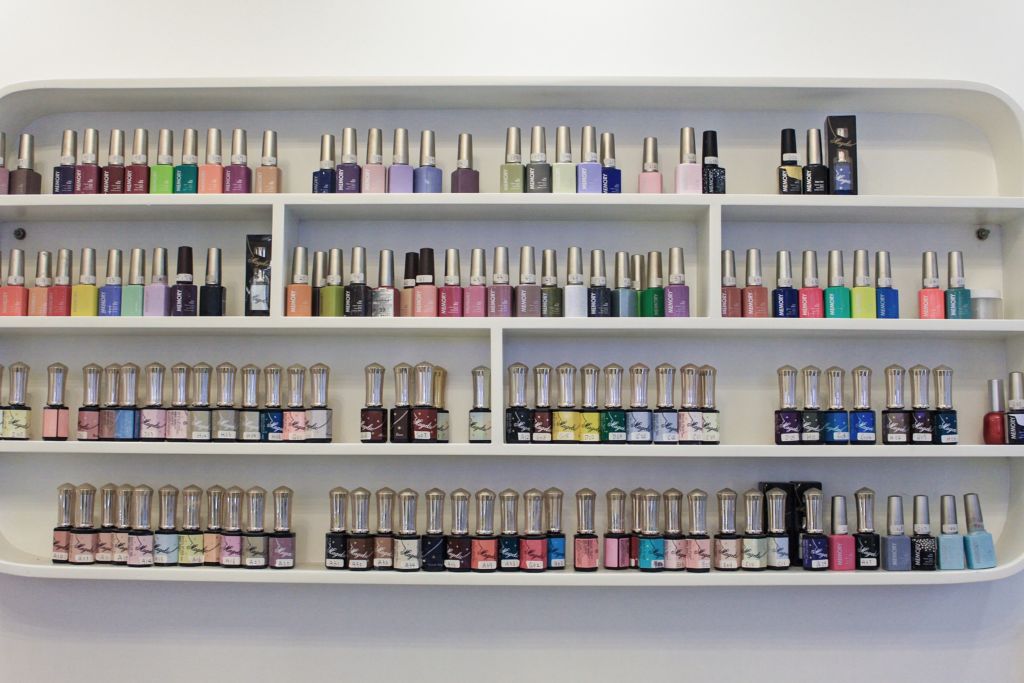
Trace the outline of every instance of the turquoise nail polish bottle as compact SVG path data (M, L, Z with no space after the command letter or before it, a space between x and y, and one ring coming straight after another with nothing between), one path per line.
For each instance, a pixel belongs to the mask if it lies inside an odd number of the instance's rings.
M845 285L845 280L843 266L843 255L841 250L830 250L828 256L828 285L824 292L825 308L825 318L850 318L852 314L851 305L851 292Z
M965 287L965 278L963 256L961 251L950 251L948 255L948 288L945 294L945 303L946 319L971 319L971 291Z
M965 551L963 537L960 535L956 510L956 498L952 495L941 495L941 518L940 534L938 538L939 549L938 568L942 570L961 570L965 568Z
M967 568L972 569L984 569L996 567L996 555L992 535L985 530L978 494L974 493L965 494L964 499L967 533L964 537L964 543Z

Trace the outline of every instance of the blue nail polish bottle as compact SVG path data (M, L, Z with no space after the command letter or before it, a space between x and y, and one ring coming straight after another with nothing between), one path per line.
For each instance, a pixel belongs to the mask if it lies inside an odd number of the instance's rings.
M828 408L821 413L824 419L823 436L823 442L827 445L844 445L850 442L850 428L849 415L844 406L844 388L845 370L834 365L825 371L828 389Z
M964 546L966 557L966 564L969 569L984 569L996 567L996 557L992 535L985 530L978 494L970 493L964 495L964 501L967 533L964 537Z
M130 363L121 366L119 370L118 388L119 398L118 403L119 407L115 410L114 441L138 441L140 426L138 412L136 407L137 385L139 370L138 366Z
M581 148L582 152L581 163L576 166L577 193L602 193L602 170L599 161L597 132L594 126L583 126Z
M601 190L602 194L621 193L621 170L615 167L615 144L614 133L601 133L600 144L601 184Z
M664 538L657 536L648 537L642 535L639 540L639 561L638 568L642 571L660 571L664 569Z
M871 408L871 369L865 366L858 366L851 371L854 388L854 404L849 416L850 430L850 443L854 445L876 444L876 413Z
M312 175L312 193L336 193L336 142L334 134L322 134L321 139L321 145L319 169L314 171Z
M620 251L615 254L614 288L611 293L611 311L612 317L638 317L638 304L636 295L632 288L631 266L629 252Z
M420 164L413 174L413 193L442 193L443 172L436 167L435 140L434 131L424 129L421 133L420 150Z
M940 508L941 518L940 534L938 538L938 548L939 552L938 565L938 570L961 570L965 568L965 550L963 538L959 533L959 529L956 511L956 498L952 495L942 495Z
M801 538L801 553L803 568L810 571L822 571L827 570L829 565L828 538L824 535L823 506L823 495L820 489L812 488L804 492L805 510L806 521L805 525L806 529Z
M792 285L792 268L790 252L785 250L777 251L776 268L777 287L772 292L772 316L778 318L799 318L798 299L798 292Z
M948 255L948 288L945 293L945 319L971 319L971 292L965 286L964 265L962 251L951 251Z
M911 546L910 539L904 535L904 521L902 496L894 495L888 497L888 514L887 535L883 538L882 557L883 569L890 571L909 571L911 567Z
M952 405L952 369L947 366L942 365L933 369L932 373L935 380L936 396L936 408L932 413L932 429L933 443L940 445L954 445L958 443L958 425L957 414Z
M548 533L547 537L548 541L547 546L547 569L552 570L560 570L565 568L566 540L564 534L553 530Z
M273 364L264 368L265 385L266 389L265 396L265 407L260 410L260 433L262 442L278 442L283 440L283 411L281 407L281 385L282 369L279 365Z
M98 301L98 316L115 317L121 315L122 286L122 253L120 249L112 249L108 251L105 284L99 288Z
M898 290L892 287L891 264L889 252L880 250L876 254L876 287L875 291L876 301L876 319L899 319L899 297Z

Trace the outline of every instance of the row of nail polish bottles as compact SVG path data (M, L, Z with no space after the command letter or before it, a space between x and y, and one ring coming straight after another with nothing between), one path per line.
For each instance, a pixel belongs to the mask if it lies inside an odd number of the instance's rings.
M807 164L801 168L799 164L795 129L788 128L781 131L781 158L777 173L779 194L829 194L832 184L829 174L829 168L823 164L821 130L812 128L806 131ZM844 157L837 160L837 171L843 173L845 169L843 165L848 163ZM837 183L836 186L841 188L844 183Z
M983 419L983 440L985 444L1024 444L1024 373L1017 371L1009 372L1009 397L1007 401L1002 379L989 379L988 384L990 403L990 409Z
M360 441L366 443L448 443L450 439L450 415L445 402L447 372L444 368L422 361L415 366L401 362L393 368L395 387L395 401L390 413L383 405L384 366L374 363L365 367L366 396L365 405L360 414ZM471 422L475 411L481 431L476 433L480 444L489 442L489 416L484 415L489 412L489 370L480 366L473 370L474 407L471 413ZM484 428L488 436L488 441L482 441Z

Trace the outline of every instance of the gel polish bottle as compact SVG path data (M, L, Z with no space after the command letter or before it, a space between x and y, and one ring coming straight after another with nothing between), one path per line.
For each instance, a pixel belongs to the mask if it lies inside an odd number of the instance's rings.
M576 193L576 167L573 163L570 130L569 126L558 126L556 130L556 145L555 162L552 166L552 193Z
M119 396L118 387L120 365L111 364L103 367L102 399L99 414L99 441L113 441L115 438ZM10 411L9 407L4 411L5 417L5 426Z
M1019 444L1024 443L1024 373L1018 372L1011 372L1009 376L1009 399L1007 403L1006 426L1006 442L1010 444Z
M163 406L164 380L166 369L161 363L150 363L144 368L145 384L145 397L143 401L143 407L138 410L138 437L139 441L154 442L167 440L167 411Z
M533 368L535 407L531 414L532 432L531 441L537 443L541 442L546 443L551 442L553 430L553 412L551 408L550 385L552 369L549 365L542 363Z
M939 274L937 262L937 254L932 251L925 251L922 256L922 288L919 292L918 298L920 319L944 319L945 315L943 293L939 286Z
M150 527L151 504L153 489L145 485L133 487L131 497L131 528L128 534L128 549L126 565L130 567L151 567L154 563L154 535Z
M932 422L933 430L933 442L938 445L954 445L958 443L958 435L957 414L952 404L952 382L953 370L947 366L941 365L932 370L935 385L936 399L936 409L933 414Z
M250 193L252 184L252 171L247 164L247 132L243 129L234 129L232 133L230 164L224 170L224 180L223 193Z
M786 521L786 509L787 495L786 491L780 488L771 488L765 493L768 537L767 542L767 569L772 570L788 570L792 565L790 557L790 536Z
M387 486L377 490L375 494L377 511L377 533L373 535L373 559L372 564L374 570L391 571L394 567L394 542L392 524L395 499L395 492Z
M265 506L266 490L258 486L246 490L247 525L241 539L242 546L241 551L242 566L247 569L265 569L268 564L268 536L265 530Z
M829 571L851 571L855 569L856 563L855 540L849 533L847 518L847 508L845 496L837 495L832 497L831 534L828 538Z
M912 406L910 432L910 440L912 444L930 444L934 442L934 413L930 408L929 385L929 369L922 365L914 365L909 371L911 386L911 402Z
M494 506L496 497L493 491L485 488L476 492L475 496L477 504L477 520L476 533L471 539L470 570L474 572L487 573L496 571L498 554L497 546L498 542L494 532Z
M650 251L647 258L647 276L646 280L647 286L642 292L640 298L640 317L664 317L665 311L665 297L661 253L657 251Z
M159 517L158 528L153 539L153 565L159 567L178 566L180 551L180 539L176 524L178 489L170 485L165 485L159 489Z
M461 285L461 273L459 253L459 249L449 248L445 252L445 268L443 286L436 289L435 306L436 316L448 318L463 317L463 289ZM432 252L430 260L432 261Z
M198 131L187 127L183 133L181 164L174 167L173 172L173 194L196 194L198 187Z
M746 286L742 290L743 304L743 317L768 317L768 291L762 283L761 272L761 249L747 249L746 254Z
M447 371L438 365L433 367L432 405L436 410L436 443L448 443L450 439L450 413L445 407Z
M938 541L930 532L930 520L929 501L927 495L914 495L914 517L913 534L910 538L910 549L911 569L917 571L933 571L937 568L938 552Z
M417 521L416 516L418 504L418 495L416 491L407 488L402 490L398 493L398 527L393 539L393 556L394 570L400 572L412 572L421 570L421 539L417 532Z
M903 392L905 369L898 365L891 365L885 368L886 408L882 413L882 443L888 445L896 445L912 443L910 437L912 421L912 413L904 408L904 396Z
M272 130L264 130L260 162L255 172L255 186L253 191L257 193L280 193L282 182L282 172L278 166L277 147L277 132Z
M801 536L801 555L804 570L813 571L822 571L829 568L829 546L827 537L823 533L823 497L820 489L812 488L804 492L805 513L806 517L805 530Z
M81 158L75 167L74 178L74 194L97 194L100 190L100 170L98 163L99 131L88 127L84 132ZM5 149L5 138L0 135L0 167L3 167L2 158Z
M646 491L643 487L634 488L630 493L632 522L629 537L629 568L636 569L639 565L639 539L643 526L643 498Z
M219 566L235 568L240 567L242 563L242 511L244 495L244 490L237 486L233 486L224 491L224 523L220 533L219 546ZM209 556L205 555L205 551L208 546L204 540L204 565L209 560Z
M130 363L119 367L119 395L118 408L115 415L115 422L114 441L139 441L139 426L137 402L137 386L139 369L137 365Z
M343 283L343 251L339 248L332 248L328 253L326 270L323 286L319 287L317 314L322 317L340 317L344 315L345 291ZM386 277L388 273L382 268L386 265L382 264L381 274ZM387 250L382 250L381 254L382 258L385 251L391 252Z
M513 363L507 368L508 380L508 405L505 411L505 443L512 444L530 443L534 428L533 413L526 405L526 388L528 367L521 363Z
M664 317L690 317L689 298L689 288L686 284L685 276L684 255L682 247L671 247L669 251L669 284L664 289Z
M530 161L525 168L525 193L551 193L552 172L551 165L547 163L546 146L546 132L544 127L535 125L531 131L531 148Z
M59 164L53 168L53 182L52 191L53 195L62 194L73 194L77 151L77 134L75 130L67 130L63 131Z
M173 132L169 129L160 129L158 136L157 163L150 170L150 176L149 181L151 194L173 194L174 182L173 149Z
M600 443L601 412L598 406L598 387L601 370L597 365L588 364L579 369L582 379L583 390L581 406L579 413L579 430L578 435L580 443Z
M98 315L106 317L116 317L121 315L122 291L122 254L120 249L110 249L108 252L105 281L103 286L99 288Z
M959 251L949 251L948 256L948 288L945 293L945 319L971 319L971 292L965 286L963 254Z
M216 368L217 380L217 403L211 418L212 436L211 440L215 442L233 442L238 440L238 413L234 406L235 380L237 369L232 363L220 363Z
M204 535L201 530L200 519L201 513L202 489L194 485L189 485L182 489L182 498L183 520L179 540L179 566L186 567L194 567L203 566L205 554L204 549Z
M801 443L817 444L823 441L822 433L825 426L824 414L821 410L820 399L820 369L812 365L801 368L801 374L803 378L804 408L800 413L801 421L800 431L801 435L800 439Z
M586 125L582 127L581 146L581 162L576 168L576 193L600 194L602 190L601 164L599 159L598 146L598 136L597 129L591 125Z
M844 149L840 149L836 152L836 156L832 161L830 179L830 185L831 193L835 195L847 195L854 194L852 189L853 167L849 157L849 152Z
M823 413L824 421L824 444L829 445L847 445L850 441L850 428L849 415L844 406L844 388L845 370L836 366L832 366L825 371L828 390L828 409Z
M686 540L682 525L682 512L684 495L680 490L673 488L664 492L662 496L665 511L664 556L664 570L669 571L684 571L686 567Z
M781 318L799 318L799 299L797 290L792 285L792 266L790 252L786 250L777 251L776 265L776 287L772 292L772 317Z
M625 509L626 493L620 489L614 488L606 492L607 508L607 531L603 536L604 552L604 569L613 570L630 569L630 537L625 531Z
M509 282L509 260L507 247L497 246L494 250L494 266L492 274L491 285L487 290L487 317L511 317L513 313L513 300L514 296L513 289Z
M20 249L12 249L10 253L8 271L8 275L5 286L0 287L0 316L24 316L28 314L29 304L29 291L25 286L25 260L24 251Z
M335 487L329 491L330 528L325 535L325 568L330 569L341 570L347 568L347 552L348 536L346 532L346 515L348 504L349 492L342 487Z
M851 318L851 296L850 291L846 286L843 263L843 252L838 250L829 250L828 255L828 276L827 287L824 292L825 312L825 318Z
M664 570L665 560L665 541L660 529L660 494L652 489L644 492L642 498L642 519L638 545L638 569L642 572L659 572Z
M518 532L518 511L519 495L514 489L505 489L499 495L501 518L501 532L498 539L498 571L520 571L520 538Z
M524 533L519 540L520 571L531 573L543 572L547 568L548 546L548 539L543 527L543 516L544 494L536 488L527 490L523 495L525 524Z
M613 297L613 291L607 286L606 267L604 251L600 249L592 249L590 255L590 275L589 286L586 291L586 307L587 317L596 318L612 317Z
M626 414L622 406L622 388L623 368L615 363L607 365L603 370L605 378L605 393L604 408L601 413L600 432L600 443L625 443L627 438Z
M310 281L308 251L304 246L296 246L293 252L291 272L291 282L286 289L286 306L285 315L292 317L309 317L313 314L312 303L312 288Z
M47 367L48 373L47 401L42 413L42 438L46 441L66 441L68 437L69 423L69 409L64 403L68 367L60 363L54 363Z
M676 445L679 441L679 414L674 405L675 366L665 363L655 367L656 385L656 407L652 414L652 441L656 444L669 444Z
M288 386L288 398L286 407L283 413L283 442L305 442L307 434L306 411L304 407L306 368L299 364L293 364L287 368Z
M387 172L383 164L383 131L378 128L370 128L368 132L366 152L366 162L362 169L361 180L360 184L362 193L385 193L387 189Z
M966 560L967 569L988 569L996 566L996 554L991 534L985 530L979 496L975 493L964 494L964 503L967 533L964 537L964 544Z
M348 569L354 571L367 571L373 568L375 539L369 532L369 507L371 494L369 490L361 487L351 491L350 497L352 504L350 532L347 537L346 549L345 554Z
M73 254L71 250L62 248L58 250L57 255L55 275L52 285L47 290L47 297L46 308L48 316L69 316L71 312L71 275L73 264Z
M279 442L283 440L284 432L284 418L281 403L281 391L282 369L279 365L272 364L265 367L263 371L265 386L264 397L264 406L260 414L261 442Z
M281 486L273 490L274 510L274 531L268 535L269 544L268 559L268 564L271 569L291 569L295 567L296 542L296 534L291 529L291 521L293 490L287 487ZM412 507L414 520L415 517L415 499ZM418 547L415 559L418 566Z
M561 524L564 494L560 489L553 487L544 491L544 506L546 522L547 551L546 570L564 570L566 562L566 540Z
M768 566L768 546L769 540L764 531L764 496L758 489L750 489L744 493L745 517L745 532L742 538L741 561L741 569L747 571L765 571Z
M983 419L983 442L988 445L999 445L1007 443L1007 427L1012 426L1019 434L1021 426L1017 423L1016 416L1007 415L1005 397L1002 379L988 379L988 392L990 403L990 409ZM1013 383L1013 372L1009 380Z
M111 129L108 150L108 165L102 168L101 177L101 193L106 194L122 194L124 190L124 180L125 176L124 157L125 148L124 131L119 129Z
M606 132L601 134L600 141L601 183L603 194L616 194L621 193L621 170L616 167L615 134Z
M113 542L115 530L115 521L117 513L117 492L118 488L115 484L107 483L100 489L101 523L97 535L95 558L96 564L113 564Z
M409 163L409 154L408 131L403 128L396 128L393 137L393 161L387 172L387 193L412 193L414 188L414 172Z
M336 137L331 134L322 134L320 145L320 155L319 168L312 175L312 193L335 193L337 185L337 175L335 170L336 162Z
M592 489L583 488L575 493L577 513L577 532L574 536L573 551L574 571L589 572L597 571L599 563L599 544L598 537L595 532L595 516L596 494Z
M812 128L807 130L806 140L807 150L807 162L803 169L803 194L829 194L829 169L823 163L821 132L819 129Z
M445 492L437 488L432 488L425 493L425 500L427 511L426 525L425 532L421 539L421 562L423 571L432 572L445 571L445 547L444 524Z
M537 281L535 255L533 246L523 245L521 249L520 256L519 283L515 290L516 300L515 317L540 317L541 310L540 295L540 286Z
M130 162L126 167L124 193L129 194L149 194L149 178L150 170L148 164L148 129L136 128L134 134Z
M212 410L210 406L211 376L213 368L209 364L199 363L192 367L193 391L193 400L188 413L189 419L188 440L195 442L208 442L212 440L213 425L212 420Z
M898 290L892 287L892 278L890 254L886 251L877 251L876 256L876 281L875 295L876 299L876 316L880 319L899 319L899 299Z
M9 367L9 382L8 405L2 410L3 422L2 439L7 440L28 440L30 436L31 408L28 404L28 396L27 392L30 367L26 363L16 362Z
M645 137L643 141L643 155L642 170L638 179L638 193L663 193L662 175L659 170L658 161L657 137Z
M865 366L858 366L851 371L854 393L853 408L850 412L850 443L854 445L876 444L876 416L871 407L871 369Z
M522 193L524 189L524 168L522 163L521 146L521 130L517 127L507 127L504 162L500 167L499 192L504 193Z
M718 445L720 441L720 412L716 407L716 379L717 371L713 366L703 365L698 368L698 393L700 397L700 408L702 420L701 431L701 445Z
M384 317L391 318L398 316L398 291L394 285L394 256L391 249L383 249L379 252L378 275L378 286L371 291L371 317ZM338 262L337 282L341 284L341 250L337 249L337 256ZM343 294L339 299L341 306L337 309L340 316L343 311ZM328 275L328 282L332 282L332 276L329 268Z
M373 363L366 366L364 370L365 378L365 404L360 413L360 442L365 443L387 443L387 410L383 408L383 402L382 398L384 377L386 370L381 364Z
M788 128L781 131L781 161L777 171L779 194L802 194L802 170L799 164L799 157L797 151L796 134L795 129Z
M238 440L244 442L257 442L261 441L260 420L260 412L258 408L258 388L261 369L253 364L248 364L240 368L242 393L241 406L238 412Z
M647 280L646 265L646 257L642 254L633 254L631 257L631 282L635 301L636 315L640 317L642 308L642 294L646 287Z
M490 369L485 366L477 366L471 370L471 377L473 394L472 405L468 419L468 443L491 443L492 435L492 415L490 405Z
M702 190L702 168L697 162L697 150L695 140L695 130L691 127L680 128L680 161L675 173L675 193L680 194L700 194Z
M191 375L191 367L183 363L177 363L171 366L171 398L170 405L166 413L166 440L170 442L183 442L189 439L189 419L188 398Z
M144 309L144 298L146 262L145 250L140 248L133 248L130 253L128 282L121 287L121 309L120 316L125 317L138 317L143 315Z
M567 278L564 293L564 307L563 311L564 317L575 318L583 318L588 317L588 290L584 285L583 258L583 250L579 247L569 247L567 258Z
M611 293L611 317L637 317L638 312L636 298L632 286L630 255L624 251L618 251L615 255L614 289Z
M819 286L819 282L816 252L811 250L804 250L802 256L802 285L798 293L799 318L824 318L824 302L823 293Z
M563 317L565 313L564 306L563 290L558 286L557 267L557 257L554 249L544 249L542 253L541 288L541 317ZM579 247L570 247L569 261L573 259L572 249L578 251ZM574 288L577 295L583 289L581 283Z
M740 566L741 547L742 541L737 533L735 523L737 495L735 491L725 488L717 492L720 530L714 539L714 570L719 571L737 571Z
M577 372L576 367L568 363L563 363L556 368L559 384L559 396L557 406L552 415L552 441L556 443L578 443L580 439L580 412L575 408Z
M688 445L699 445L704 443L704 411L698 404L701 391L699 375L701 370L694 364L686 364L679 369L682 394L681 408L678 413L677 423L678 427L678 443ZM717 443L717 434L715 439Z
M938 541L938 570L965 570L965 555L964 538L960 535L956 507L956 497L952 495L942 495L940 501L941 526Z
M200 288L199 295L199 315L220 317L225 315L226 307L226 288L221 285L222 262L221 255L221 249L216 247L209 247L207 255L205 285Z
M423 130L421 134L420 147L420 164L413 174L413 192L418 193L442 193L443 174L441 169L436 168L435 135L433 130Z
M645 364L637 363L630 367L631 398L630 407L626 412L627 444L649 444L652 440L652 413L648 406L648 385L649 369Z
M34 139L31 134L23 133L20 138L16 169L9 174L9 193L13 195L36 195L41 193L41 175L34 168Z
M789 365L778 368L779 395L780 407L775 412L775 445L798 445L801 441L801 414L797 407L796 398L797 369ZM805 383L807 378L805 373ZM805 397L807 393L805 389Z
M198 168L198 194L221 194L224 189L224 178L225 172L222 163L222 140L220 128L209 128L207 134L205 163Z
M854 282L850 293L851 301L851 318L877 318L877 290L871 286L872 282L869 270L869 252L865 250L854 250Z
M726 169L719 165L717 132L713 130L707 130L703 132L702 149L702 186L704 194L726 194Z
M686 541L686 571L700 573L710 572L712 559L711 546L711 541L707 531L707 493L699 489L694 489L687 494L689 513L688 535Z
M193 257L192 248L187 246L178 247L176 274L176 283L171 288L170 296L171 300L171 316L195 316L197 312L197 288L193 281Z
M460 133L458 137L456 170L452 171L450 192L455 193L479 193L479 171L473 170L473 148L472 135L468 133Z
M724 249L721 256L721 302L722 306L721 317L743 317L743 297L740 289L736 287L737 279L736 274L735 255L732 249Z
M463 317L487 317L486 257L486 252L480 248L474 248L471 252L471 264L469 284L463 292Z
M415 398L412 411L412 434L411 441L415 443L436 443L438 439L438 408L433 403L434 371L433 365L427 362L421 362L414 367L415 383Z
M131 520L132 500L134 489L131 485L125 484L117 487L117 509L114 530L111 534L111 563L115 565L126 566L128 562L130 541Z
M341 160L336 169L336 193L361 193L361 177L362 171L358 164L357 137L357 132L355 128L347 127L342 130L341 153Z
M366 251L364 247L356 246L351 249L351 265L349 283L345 289L345 300L344 313L346 317L369 317L372 312L372 290L366 283ZM433 259L431 250L430 270L431 280L433 273ZM417 275L417 291L419 288L419 275ZM421 268L422 264L422 249L421 251ZM436 308L436 295L434 299Z
M874 528L874 516L875 494L873 490L865 487L855 491L855 497L857 509L857 532L854 536L855 550L855 570L875 570L879 569L880 539Z

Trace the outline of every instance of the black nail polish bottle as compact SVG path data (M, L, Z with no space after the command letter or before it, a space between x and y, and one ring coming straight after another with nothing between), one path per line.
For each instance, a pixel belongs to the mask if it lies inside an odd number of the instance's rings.
M665 511L664 552L664 571L684 571L686 567L686 542L682 527L682 512L684 495L680 490L673 488L665 491L662 495L663 504Z
M366 283L366 252L364 247L357 246L352 248L350 279L349 285L345 286L345 301L344 316L367 317L372 314L372 290Z
M726 170L719 165L717 132L713 130L703 131L702 150L702 164L703 194L726 194Z
M643 498L645 490L642 486L634 489L630 492L631 512L631 525L629 559L629 568L636 569L639 565L639 539L643 526Z
M210 386L212 367L205 363L200 363L192 367L192 373L194 392L194 399L192 405L189 409L189 441L202 442L209 442L212 438L212 410L210 406Z
M235 379L237 371L236 367L230 363L222 363L216 367L217 379L217 406L212 412L211 424L212 428L212 442L235 442L238 437L238 413L234 407L234 399Z
M780 407L775 412L775 445L799 445L801 434L801 412L797 409L796 394L797 369L791 366L787 365L778 369L779 395Z
M933 413L933 443L940 445L954 445L958 443L957 411L953 408L952 397L952 380L953 370L947 366L941 365L932 370L935 384L936 400L936 409Z
M333 439L332 429L333 411L328 405L329 381L330 369L326 364L318 363L309 367L309 374L311 386L311 398L310 407L305 410L305 422L306 426L305 441L315 443L330 443Z
M348 536L346 549L347 567L353 571L367 571L373 569L374 549L374 538L369 532L369 508L371 492L361 487L352 491L350 496L352 503L351 531Z
M292 503L294 494L293 490L285 486L281 486L274 489L272 493L274 504L274 522L273 531L268 534L268 566L272 569L291 569L295 567L296 561L296 534L293 530L291 524Z
M311 280L311 308L310 315L314 317L318 317L322 315L323 307L321 301L322 288L326 286L327 268L327 262L328 254L324 251L315 251L313 257L313 268Z
M412 410L410 404L410 389L412 366L406 363L400 363L393 368L395 383L395 405L390 412L389 425L390 443L410 443L412 436Z
M600 249L591 250L590 281L587 291L587 311L588 317L597 318L612 317L612 293L607 284L606 265L604 251Z
M533 126L531 134L531 148L530 161L525 168L526 181L524 189L524 193L548 193L552 192L551 185L552 166L547 162L546 151L546 132L543 126Z
M905 369L898 365L891 365L885 368L886 409L882 411L882 443L888 445L905 445L910 443L911 412L904 408L904 381Z
M208 250L205 283L199 290L199 316L224 316L226 308L226 288L221 285L222 262L221 249L216 247L210 247Z
M279 442L283 440L283 411L281 405L281 389L282 369L280 365L272 364L263 369L265 384L265 399L264 407L260 412L260 441L265 442Z
M807 149L806 164L803 169L803 194L829 194L829 169L822 164L822 145L820 129L807 129Z
M197 312L197 301L198 295L196 286L193 282L193 257L192 248L188 246L179 246L177 257L176 282L171 287L170 297L171 301L171 316L195 316Z
M928 368L919 364L910 368L909 373L911 381L911 412L910 441L911 445L929 444L933 443L934 435L933 413L930 406L929 379L930 372Z
M373 535L373 566L374 570L391 571L394 567L394 544L392 524L395 499L395 492L387 486L376 491L377 518L378 522L377 533Z
M819 394L821 370L815 366L811 365L803 368L801 372L803 378L804 398L804 408L800 413L801 419L800 436L800 444L819 444L823 442L822 435L824 427L824 418L821 408Z
M720 532L714 537L714 567L716 571L736 571L740 569L741 540L736 531L736 511L737 493L730 489L726 488L717 492Z
M911 550L911 570L932 571L937 569L938 541L930 532L930 516L929 501L927 495L914 495L914 515L913 534L910 538Z
M499 494L502 530L498 540L499 571L520 571L520 538L518 532L518 511L519 495L514 489L506 489Z
M492 490L484 488L475 493L477 504L477 517L476 534L471 537L471 558L470 567L471 571L479 573L489 573L497 571L498 561L498 542L494 532L494 508L496 496Z
M469 443L492 443L492 412L490 406L490 369L485 366L476 366L471 372L473 395L472 405L468 418L468 431Z
M777 487L772 487L765 493L768 539L767 569L772 570L787 570L792 566L790 542L791 536L787 523L786 505L787 501L787 493L784 489Z
M261 441L260 418L260 411L258 407L258 385L260 373L259 367L249 363L240 369L242 384L242 393L241 406L237 412L238 424L237 441L246 442L257 442Z
M445 571L445 547L444 524L445 491L435 488L426 492L425 497L427 509L427 520L425 532L421 540L422 570L432 572Z
M880 536L874 531L874 510L875 494L873 490L865 487L860 489L855 492L857 511L857 532L854 536L855 546L855 570L878 570L880 565Z
M535 399L534 403L535 407L532 411L525 407L525 398L526 386L525 375L521 385L517 383L515 387L517 397L521 390L522 396L523 414L528 414L530 437L526 440L536 443L551 443L553 436L553 412L551 408L550 389L550 382L552 370L550 365L542 363L533 368ZM519 378L513 376L513 368L518 372L520 363L509 367L509 374L510 382ZM513 402L513 394L510 393L510 404L514 406L519 404ZM510 443L515 441L505 439Z
M246 530L242 535L242 566L248 569L265 569L268 565L268 538L264 527L266 490L258 486L250 488L246 493L248 522Z
M421 567L421 539L417 532L417 517L418 496L417 492L411 489L404 489L398 493L398 525L397 530L393 537L393 564L395 571L404 572L420 571Z
M781 163L777 170L778 180L778 194L801 194L802 188L802 170L799 165L795 129L788 128L781 131Z
M464 489L457 489L451 493L452 517L451 533L445 538L445 557L444 566L448 571L457 572L466 572L470 571L471 559L472 541L468 534L470 492Z
M341 487L336 487L329 492L330 515L330 528L325 537L325 568L330 569L346 569L346 555L348 536L346 532L346 515L349 495L347 490Z
M387 443L387 410L382 407L382 397L385 368L381 364L373 363L365 367L365 389L366 393L365 406L360 413L360 442L365 443Z

